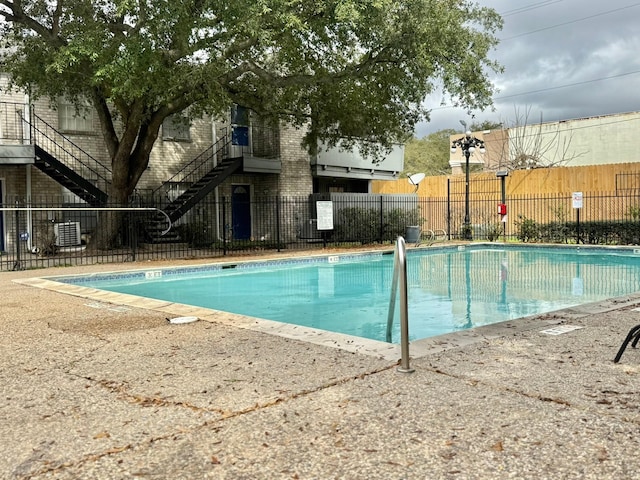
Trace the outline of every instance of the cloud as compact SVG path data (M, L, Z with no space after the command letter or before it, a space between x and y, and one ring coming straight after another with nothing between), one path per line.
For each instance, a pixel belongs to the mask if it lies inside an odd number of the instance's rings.
M624 0L611 0L607 2L596 0L552 0L533 2L517 7L510 0L479 0L480 4L494 9L504 17L505 26L498 36L502 41L491 56L504 66L505 72L491 79L498 90L494 98L494 111L475 112L472 120L463 109L441 106L442 94L435 94L426 99L426 105L432 108L431 122L417 125L416 133L419 138L429 133L447 128L461 130L460 119L468 122L490 120L512 124L518 112L530 111L529 121L552 121L588 117L640 110L640 58L637 53L640 49L640 32L637 27L637 20L640 16L640 4Z

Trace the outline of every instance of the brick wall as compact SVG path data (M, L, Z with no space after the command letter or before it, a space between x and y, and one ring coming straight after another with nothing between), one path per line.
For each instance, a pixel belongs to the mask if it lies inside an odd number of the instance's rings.
M230 196L231 184L250 184L253 196L269 196L276 195L293 196L308 195L312 190L313 183L311 174L309 154L301 145L304 131L288 126L283 126L280 131L280 156L282 164L281 174L248 174L234 175L220 189L220 194ZM218 139L223 133L223 129L229 128L228 121L217 122L214 127L209 116L193 120L191 127L191 139L187 141L163 140L161 131L152 152L149 167L142 177L137 188L142 192L153 189L169 179L211 145L216 131ZM64 132L65 136L94 159L109 168L111 161L100 128L97 116L94 111L91 121L94 127L88 132ZM43 120L54 128L60 131L60 125L58 112L47 98L40 98L33 102L33 111ZM45 195L53 195L66 193L65 189L49 179L33 167L32 172L32 190ZM0 99L4 102L24 102L25 94L17 91L9 92L3 90ZM21 194L23 189L8 183L4 193ZM0 176L6 177L16 175L24 177L24 171L4 173L5 167L0 166ZM1 75L0 86L6 86L8 79L6 75Z
M280 195L287 196L298 196L307 195L312 192L313 184L310 166L310 157L308 152L303 148L301 144L304 134L303 130L286 125L282 125L280 132L280 146L282 166L282 171L278 180L278 188Z
M148 168L143 175L138 185L139 190L154 189L164 182L168 180L177 172L212 145L213 137L212 120L208 117L194 119L190 127L190 140L165 140L161 129L151 154Z
M92 126L91 130L87 132L65 132L60 128L59 115L57 110L53 108L48 99L40 98L34 102L33 110L35 114L55 129L59 131L72 142L96 160L106 166L110 166L110 159L101 131L99 121L95 112L92 112L91 118Z

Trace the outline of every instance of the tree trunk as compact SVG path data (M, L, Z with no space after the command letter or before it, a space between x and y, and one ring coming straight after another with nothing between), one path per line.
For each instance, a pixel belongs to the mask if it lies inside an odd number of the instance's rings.
M109 207L130 207L130 197L134 192L139 180L148 166L151 152L163 121L170 114L179 111L186 107L187 103L178 103L171 108L163 107L146 118L140 104L131 105L123 133L118 140L116 135L112 119L105 102L101 102L98 95L96 104L102 114L101 123L105 140L112 158L112 180L109 193ZM133 212L106 211L101 217L97 243L99 248L107 249L124 245L130 245L130 240L136 240L135 230L143 217Z
M113 210L101 212L99 216L99 229L97 233L97 243L99 249L110 249L125 246L130 246L135 237L138 220L141 216L131 212ZM112 183L108 193L109 199L107 206L111 208L117 208L130 207L130 198L139 179L139 175L132 177L129 172L140 168L135 161L141 161L132 156L127 155L126 158L114 157L112 164Z

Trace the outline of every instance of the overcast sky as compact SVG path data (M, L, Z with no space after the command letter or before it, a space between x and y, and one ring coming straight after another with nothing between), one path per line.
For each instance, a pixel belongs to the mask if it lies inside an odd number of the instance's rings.
M504 18L504 27L497 37L502 41L490 56L504 66L504 73L491 78L499 91L494 97L495 113L489 110L473 112L476 118L471 118L463 109L440 106L442 96L437 94L427 98L427 105L432 109L430 122L418 124L415 135L420 138L430 133L447 128L463 131L460 120L470 123L487 120L503 122L508 126L514 125L517 115L522 116L529 112L528 124L532 123L588 117L640 110L640 3L632 0L475 0L481 5L495 9Z

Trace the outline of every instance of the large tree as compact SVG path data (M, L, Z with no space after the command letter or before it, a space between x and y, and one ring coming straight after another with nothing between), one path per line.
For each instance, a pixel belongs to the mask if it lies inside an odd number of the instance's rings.
M125 204L148 164L150 153L165 117L180 112L222 114L235 102L261 114L307 128L306 144L312 149L320 137L334 143L339 137L387 146L412 131L415 123L428 117L428 106L422 103L435 85L442 86L455 103L469 108L484 108L491 103L492 87L486 75L501 68L488 58L502 20L494 11L465 0L241 0L231 2L216 0L0 0L1 34L6 43L0 50L2 69L10 73L15 85L27 88L34 95L91 102L97 113L112 163L111 200Z
M404 174L409 175L415 173L424 173L428 176L448 175L451 171L449 163L450 153L450 136L458 133L452 129L445 129L430 134L420 139L413 137L405 142L404 167Z

